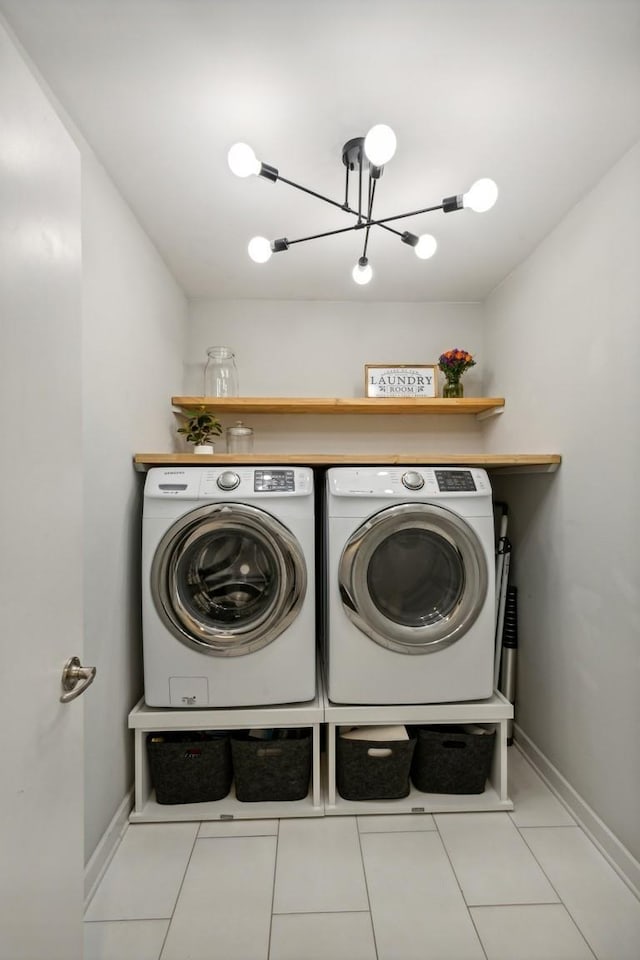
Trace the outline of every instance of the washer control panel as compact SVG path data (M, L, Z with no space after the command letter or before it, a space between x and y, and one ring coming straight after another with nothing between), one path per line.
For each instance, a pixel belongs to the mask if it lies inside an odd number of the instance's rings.
M209 466L205 467L189 466L174 468L153 468L148 471L145 483L144 497L147 501L163 499L194 500L219 500L236 499L240 500L273 499L284 496L288 498L309 497L313 496L313 471L306 467L287 467L283 466L265 467L230 465L225 467Z
M254 492L295 492L295 471L292 469L256 469L254 473Z
M477 489L471 470L441 470L435 469L435 475L439 491L444 492L475 492Z

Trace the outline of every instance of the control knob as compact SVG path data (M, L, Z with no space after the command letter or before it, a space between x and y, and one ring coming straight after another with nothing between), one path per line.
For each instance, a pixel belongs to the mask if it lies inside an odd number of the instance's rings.
M226 491L231 491L237 488L240 483L240 478L238 474L233 471L225 471L217 478L217 484L220 489Z
M402 483L408 490L420 490L424 485L424 480L421 474L416 471L407 471L402 477Z

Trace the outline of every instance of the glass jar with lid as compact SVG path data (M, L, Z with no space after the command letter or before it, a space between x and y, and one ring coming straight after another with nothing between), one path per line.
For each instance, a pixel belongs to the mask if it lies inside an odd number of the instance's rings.
M248 427L241 421L236 421L235 425L227 428L226 435L226 444L228 453L244 454L252 452L253 446L253 432L252 428Z
M207 360L204 375L204 396L217 397L231 397L239 395L239 385L238 374L233 351L229 348L224 346L212 346L207 349Z

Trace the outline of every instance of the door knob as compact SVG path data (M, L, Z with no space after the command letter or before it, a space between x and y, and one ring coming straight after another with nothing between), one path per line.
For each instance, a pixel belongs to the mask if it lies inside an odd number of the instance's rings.
M63 669L61 681L64 692L60 697L60 702L65 703L69 702L82 694L94 680L96 673L96 667L82 667L79 657L75 656L67 660Z

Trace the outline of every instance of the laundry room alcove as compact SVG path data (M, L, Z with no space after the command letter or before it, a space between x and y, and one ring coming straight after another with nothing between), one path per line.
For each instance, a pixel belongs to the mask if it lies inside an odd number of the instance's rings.
M310 702L259 707L229 707L195 710L148 707L142 699L129 714L129 728L133 731L135 748L135 804L130 816L132 822L300 817L349 814L420 813L513 810L507 787L507 727L513 720L513 705L497 690L489 699L452 703L397 705L341 705L329 701L319 667L316 697ZM198 803L158 804L151 780L146 738L161 731L234 731L251 729L282 730L293 728L310 730L312 756L309 789L305 799L290 801L243 802L236 797L234 784L224 799ZM412 785L407 797L387 800L346 800L338 793L336 781L336 743L341 725L374 726L382 724L453 725L483 724L496 734L488 780L482 793L467 795L422 793ZM561 466L560 453L402 453L323 453L302 451L282 453L273 450L247 454L139 453L134 456L134 469L143 472L157 466L300 465L323 469L336 465L413 465L482 467L490 473L554 473ZM172 406L185 413L203 407L219 416L255 414L347 416L356 415L469 416L479 421L501 414L505 407L504 397L429 399L229 397L225 398L174 396Z

